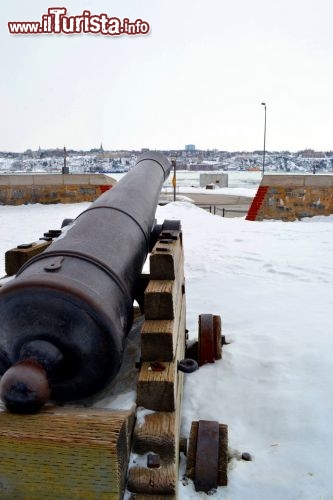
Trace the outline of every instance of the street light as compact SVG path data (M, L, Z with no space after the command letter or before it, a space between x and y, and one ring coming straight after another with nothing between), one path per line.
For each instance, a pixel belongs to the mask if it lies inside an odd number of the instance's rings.
M266 104L267 103L263 102L260 104L264 106L265 115L264 116L264 139L263 156L263 163L262 172L262 176L264 176L265 168L265 163L266 145Z

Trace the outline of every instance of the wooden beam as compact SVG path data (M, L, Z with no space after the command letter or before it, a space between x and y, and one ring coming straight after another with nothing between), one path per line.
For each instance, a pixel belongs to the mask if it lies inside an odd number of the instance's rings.
M30 244L24 246L24 248L19 248L19 247L9 250L5 254L5 270L7 275L10 276L15 275L22 266L25 263L31 258L37 255L45 250L49 246L51 242L47 241L43 241L41 242L34 242Z
M171 320L175 318L177 305L177 301L180 300L180 296L185 293L184 280L183 264L182 262L175 280L151 280L146 289L144 296L144 308L146 320Z
M90 408L72 409L57 407L48 407L36 415L15 415L4 411L0 413L1 482L0 498L23 498L65 500L94 498L120 500L125 486L125 479L130 449L130 441L134 420L134 411L113 411Z
M139 467L131 468L127 483L127 489L130 491L147 495L173 495L176 493L175 474L175 469L174 464L170 464L164 465L157 469L151 469L143 467Z
M179 326L182 306L186 301L178 300L176 304L175 315L174 319L170 320L145 320L141 334L141 357L143 361L152 361L156 360L163 361L172 361L175 355L178 342Z
M160 455L162 460L174 460L176 453L175 447L176 417L176 412L156 412L145 416L143 425L136 424L133 435L133 452L143 455L151 451Z
M157 468L138 466L132 466L129 471L127 485L128 490L134 493L136 500L177 499L179 454L179 442L181 403L183 383L183 373L177 371L178 361L184 358L185 344L186 309L184 279L184 263L181 232L173 233L169 237L161 238L155 246L150 262L151 279L145 292L145 320L142 330L142 357L143 361L138 379L137 392L137 405L157 411L146 416L143 424L137 422L133 434L133 451L141 455L151 453L158 454L161 466Z
M146 416L142 426L136 421L133 440L134 452L141 454L145 454L151 451L160 454L162 464L164 468L158 482L153 484L158 486L158 491L155 490L150 483L150 474L142 472L144 468L130 467L128 475L130 479L130 491L137 493L142 493L143 496L138 495L135 499L150 500L162 500L162 498L172 500L177 498L179 461L179 440L181 413L182 387L182 379L178 388L176 407L175 412L158 412ZM162 481L166 482L163 491L163 497L159 497L158 493L162 491L163 484ZM145 486L144 481L148 481Z
M144 297L144 302L145 320L172 320L176 317L177 303L185 292L184 276L183 273L175 280L151 280L146 289Z
M183 254L182 240L179 231L173 232L177 234L176 239L162 238L156 243L150 256L150 274L152 280L174 280L177 274Z
M173 361L169 362L162 362L161 364L164 369L161 371L154 371L154 367L151 362L143 362L141 368L138 379L137 392L137 402L138 406L142 406L148 409L159 411L174 411L177 397L178 385L183 375L177 370L177 362L184 358L185 346L185 325L186 317L185 298L181 300L182 306L179 327L178 342L176 355Z

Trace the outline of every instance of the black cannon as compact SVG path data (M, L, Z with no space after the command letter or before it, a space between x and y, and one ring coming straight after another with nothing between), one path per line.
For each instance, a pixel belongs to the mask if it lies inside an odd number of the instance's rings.
M33 258L21 268L16 277L0 289L0 374L4 374L0 386L0 396L10 411L21 413L35 412L49 399L65 401L82 399L99 391L117 374L122 360L124 341L132 323L134 290L149 250L149 244L161 188L170 171L170 164L161 153L148 153L141 156L136 164L113 188L102 195L86 210L80 214L59 239L41 254Z

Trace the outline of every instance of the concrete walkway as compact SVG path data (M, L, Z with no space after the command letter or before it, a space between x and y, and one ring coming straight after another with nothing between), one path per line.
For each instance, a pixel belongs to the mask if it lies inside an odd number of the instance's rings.
M230 195L224 194L218 194L214 192L200 193L197 194L192 192L188 193L182 192L182 195L188 197L192 199L196 205L203 207L207 205L212 207L211 212L222 216L224 207L224 216L229 217L240 217L245 216L252 202L253 197L241 196ZM216 207L214 213L214 206Z

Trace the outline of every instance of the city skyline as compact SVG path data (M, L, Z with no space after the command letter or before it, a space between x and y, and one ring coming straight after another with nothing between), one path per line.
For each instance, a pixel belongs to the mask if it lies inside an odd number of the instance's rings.
M85 149L87 144L102 144L106 150L138 150L144 147L163 150L181 149L185 144L196 144L197 149L215 149L227 151L254 151L263 149L264 113L262 102L267 103L267 133L266 150L271 151L297 151L309 148L320 151L333 150L333 136L331 131L333 71L333 39L331 33L332 4L327 0L281 0L278 4L261 0L230 2L215 0L209 2L184 0L181 4L173 0L157 6L155 0L104 1L72 0L65 5L70 16L80 16L83 11L150 23L149 34L111 37L98 34L14 35L9 33L7 23L17 21L40 21L52 4L44 0L28 4L22 0L15 0L2 6L0 34L2 117L0 128L0 151L24 151L36 143L47 149L63 144L74 149Z

